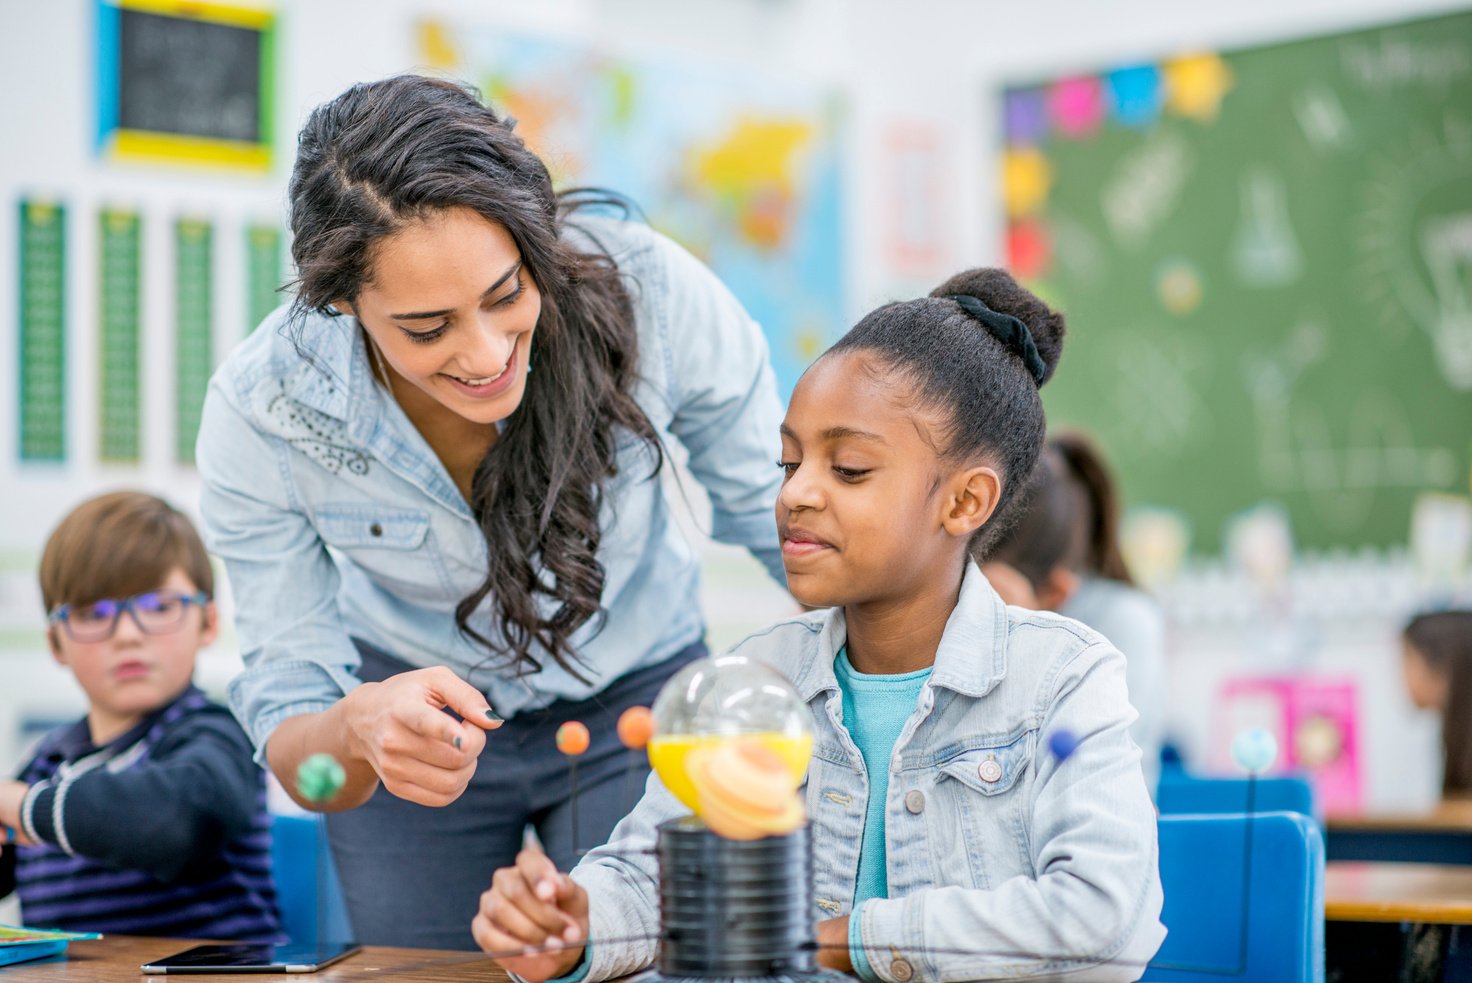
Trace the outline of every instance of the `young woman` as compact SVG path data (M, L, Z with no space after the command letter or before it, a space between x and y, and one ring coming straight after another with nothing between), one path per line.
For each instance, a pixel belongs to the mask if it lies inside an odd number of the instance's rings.
M1062 345L1063 319L997 269L956 275L925 299L889 305L870 314L807 371L794 392L782 429L784 485L775 511L790 589L806 605L827 608L759 632L734 649L783 670L814 713L817 734L804 792L813 846L819 964L871 980L1136 979L1164 937L1154 814L1130 735L1124 657L1102 636L1055 614L1005 606L969 557L1005 527L1043 445L1044 417L1037 389L1050 375ZM515 866L498 871L472 926L477 941L509 970L535 982L567 974L600 981L634 972L653 961L660 927L655 847L658 824L686 811L656 779L648 792L610 840L565 877L540 851L523 851ZM1058 735L1077 745L1062 755Z
M464 925L489 872L515 855L529 822L561 863L603 840L621 814L626 757L613 732L621 709L649 702L664 678L703 651L697 560L672 521L659 476L667 445L678 439L712 503L716 538L750 548L780 578L779 548L768 518L781 481L770 468L780 407L762 333L706 267L646 226L578 211L588 197L554 194L545 164L473 93L444 81L408 76L355 86L313 112L303 128L289 190L297 294L227 359L210 386L198 447L207 538L230 574L245 670L229 692L262 760L303 804L332 811L328 825L355 932L362 942L455 948L471 945ZM580 760L579 843L572 843L566 760L557 753L552 734L568 718L590 727L593 746ZM347 784L327 802L310 802L296 790L299 765L321 751L343 764Z

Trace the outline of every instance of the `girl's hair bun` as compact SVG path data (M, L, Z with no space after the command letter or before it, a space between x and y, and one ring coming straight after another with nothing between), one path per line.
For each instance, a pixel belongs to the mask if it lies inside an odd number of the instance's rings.
M973 297L992 310L1018 319L1028 328L1035 346L1044 363L1045 369L1039 385L1051 378L1062 350L1065 331L1065 318L1017 283L1007 271L996 268L975 268L954 275L932 291L930 297L937 298L960 295Z

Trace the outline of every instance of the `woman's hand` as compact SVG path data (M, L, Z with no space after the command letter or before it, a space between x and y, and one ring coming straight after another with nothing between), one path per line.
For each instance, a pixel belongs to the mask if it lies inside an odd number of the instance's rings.
M504 969L535 983L566 975L581 961L588 935L588 896L585 889L561 872L541 850L525 849L518 854L515 866L499 869L493 874L492 887L482 894L479 911L471 924L473 937L483 950L492 954ZM506 953L537 947L550 947L549 951L512 955Z
M367 762L388 790L402 799L429 806L445 806L459 797L470 782L486 740L485 732L502 726L481 693L444 666L399 673L383 681L362 684L342 699L349 755ZM459 721L442 710L447 707L464 719Z

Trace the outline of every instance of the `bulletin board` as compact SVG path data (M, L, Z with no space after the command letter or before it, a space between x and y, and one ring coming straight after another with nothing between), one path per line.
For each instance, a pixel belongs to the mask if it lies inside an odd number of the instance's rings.
M1195 551L1216 552L1228 517L1265 499L1283 504L1300 547L1405 545L1415 496L1426 489L1468 495L1472 455L1472 12L1347 33L1228 52L1199 52L1017 85L1004 91L1006 248L1011 269L1066 312L1070 332L1056 376L1043 391L1051 424L1084 426L1097 436L1117 469L1130 502L1175 508L1189 523Z
M222 167L264 172L271 167L275 70L275 16L267 10L216 3L179 0L97 0L97 68L97 152L106 159Z

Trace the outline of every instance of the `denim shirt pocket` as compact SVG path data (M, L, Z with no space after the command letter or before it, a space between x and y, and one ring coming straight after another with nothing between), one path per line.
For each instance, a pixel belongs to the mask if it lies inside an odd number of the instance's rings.
M936 789L949 815L941 819L960 834L941 838L944 868L951 871L946 883L955 883L958 872L969 871L973 883L960 885L986 889L1019 874L1031 876L1032 866L1027 844L1027 776L1035 739L1035 733L1025 730L1001 736L977 738L943 753L936 767Z
M323 541L339 555L361 571L374 585L402 599L413 601L444 600L446 587L443 572L429 541L431 521L428 512L420 509L387 507L368 503L327 503L312 509L313 521Z

